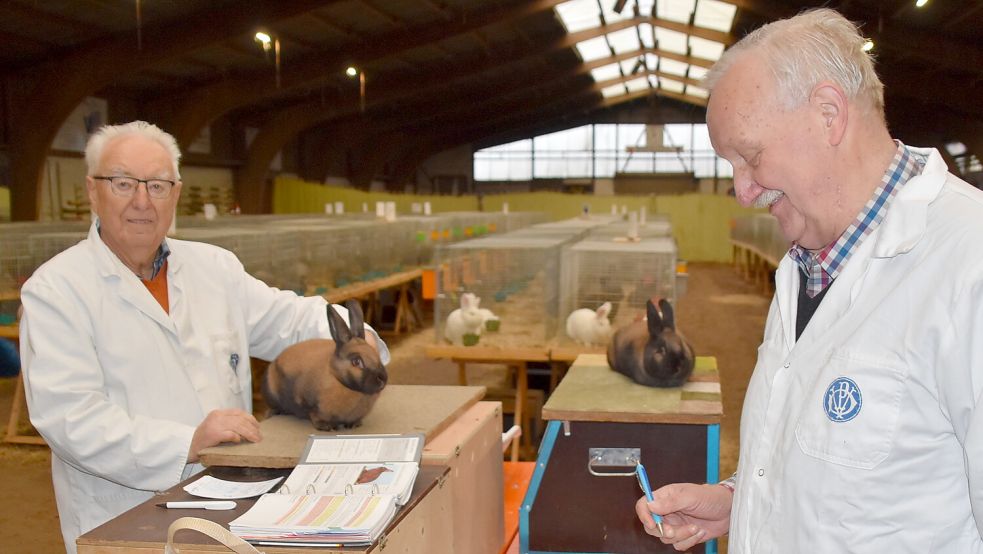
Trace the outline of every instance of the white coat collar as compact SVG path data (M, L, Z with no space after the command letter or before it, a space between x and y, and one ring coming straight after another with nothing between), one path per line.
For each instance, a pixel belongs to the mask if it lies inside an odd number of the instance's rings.
M176 337L179 335L173 321L153 297L135 274L109 248L102 240L98 228L98 218L94 218L89 230L88 239L94 254L97 269L101 278L109 284L116 287L119 296L166 329ZM180 266L179 257L173 251L168 258L168 278L169 288L174 287L171 283L175 272Z
M863 279L869 268L872 259L893 257L911 250L924 234L926 227L928 206L938 195L946 179L947 169L941 155L934 149L908 147L911 152L926 161L920 175L912 178L899 190L884 219L869 240L863 242L839 275L797 342L795 335L799 282L799 268L789 256L784 257L776 273L776 294L786 347L789 351L799 344L811 344L825 333L835 328L858 297Z
M930 148L917 148L908 146L909 150L917 157L924 161L924 166L920 174L911 178L898 192L875 238L875 245L872 257L883 258L893 257L910 251L917 243L925 232L927 221L928 206L937 198L947 177L947 168L938 150Z

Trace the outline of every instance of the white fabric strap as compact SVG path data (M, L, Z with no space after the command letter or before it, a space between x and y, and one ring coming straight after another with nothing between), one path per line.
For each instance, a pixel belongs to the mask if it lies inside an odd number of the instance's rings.
M168 554L180 554L180 550L174 545L174 536L177 531L184 529L188 529L202 533L217 541L237 554L264 554L239 537L233 534L223 526L209 520L195 517L183 517L176 520L169 526L167 541L164 552Z

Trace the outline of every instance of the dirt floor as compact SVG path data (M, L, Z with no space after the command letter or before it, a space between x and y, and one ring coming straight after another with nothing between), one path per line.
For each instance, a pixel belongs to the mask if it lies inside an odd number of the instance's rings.
M736 467L741 406L763 331L769 299L758 287L745 282L729 265L692 263L689 267L688 291L679 299L676 312L678 328L689 339L698 355L716 356L720 373L725 415L721 435L721 476L730 475ZM46 447L0 444L0 477L7 501L0 503L0 553L42 553L63 551L50 476L50 453ZM390 368L390 382L400 384L457 384L457 367L449 362L427 360L423 353L424 346L434 339L432 328L399 339L387 338L394 354ZM492 389L506 386L504 369L493 366L469 367L469 383L488 385ZM5 422L10 410L16 379L4 378L0 380L0 410Z

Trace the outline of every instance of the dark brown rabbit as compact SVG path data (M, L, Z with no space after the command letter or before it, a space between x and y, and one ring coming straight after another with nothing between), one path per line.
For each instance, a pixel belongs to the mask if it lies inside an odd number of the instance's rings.
M355 427L372 408L388 379L387 372L376 350L366 342L362 311L357 301L348 301L345 305L349 312L350 328L329 303L326 308L331 336L335 340L315 339L300 342L287 348L270 364L263 382L262 391L271 415L281 413L309 419L317 429L328 431Z
M647 321L639 321L618 329L608 347L607 356L609 366L614 370L625 375L640 384L655 387L677 387L682 385L692 373L695 361L692 348L681 335L676 332L672 307L668 301L660 298L659 303L660 312L650 299L647 303Z

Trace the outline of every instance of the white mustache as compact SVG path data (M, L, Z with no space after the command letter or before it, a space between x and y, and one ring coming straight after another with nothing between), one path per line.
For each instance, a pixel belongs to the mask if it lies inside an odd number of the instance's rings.
M755 199L753 203L753 207L758 208L767 208L779 200L785 194L781 191L777 190L766 190Z

